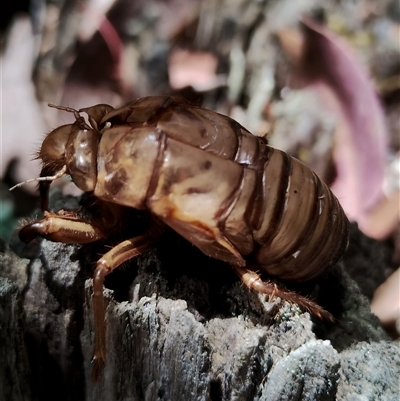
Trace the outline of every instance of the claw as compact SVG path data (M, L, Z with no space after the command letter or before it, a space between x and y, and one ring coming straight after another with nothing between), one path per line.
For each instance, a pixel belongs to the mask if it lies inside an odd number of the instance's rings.
M103 371L105 363L105 361L103 357L98 357L95 355L94 355L91 361L92 366L93 364L92 376L92 380L95 382L99 382L102 376Z
M39 221L35 221L35 222L25 225L19 232L19 237L22 242L27 243L31 242L33 240L38 236L40 231L42 227L42 223Z

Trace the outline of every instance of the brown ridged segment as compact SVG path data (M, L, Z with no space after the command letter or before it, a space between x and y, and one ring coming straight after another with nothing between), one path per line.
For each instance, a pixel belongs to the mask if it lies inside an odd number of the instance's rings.
M263 260L268 260L268 263L273 264L281 260L287 256L296 253L309 230L316 212L317 187L313 175L307 167L295 159L291 159L291 172L288 178L287 185L284 195L281 191L279 200L276 201L278 205L283 204L283 208L278 210L275 217L279 219L278 228L271 236L270 240L259 250L258 257ZM292 234L297 232L297 236Z
M238 250L244 255L250 254L254 248L254 244L250 220L252 211L252 207L255 194L255 182L257 178L255 171L250 169L244 169L244 173L239 188L232 203L232 207L228 215L223 224L223 231L227 237Z
M250 167L256 167L260 158L260 144L261 140L248 132L241 128L236 128L236 134L239 141L237 152L234 159L237 163L247 165Z
M348 227L348 221L342 209L337 208L338 202L326 185L317 178L320 190L318 198L317 223L314 223L314 230L304 237L301 245L299 246L298 253L285 255L287 256L273 263L262 257L262 247L259 251L261 255L257 255L257 259L265 272L283 279L289 280L306 281L316 277L336 263L342 254L347 244L348 234L346 227Z
M291 158L283 152L271 148L268 159L264 167L264 171L262 176L263 212L257 216L259 220L253 222L254 227L259 227L253 231L254 240L262 246L268 244L273 238L281 225L286 201L286 193L291 171Z

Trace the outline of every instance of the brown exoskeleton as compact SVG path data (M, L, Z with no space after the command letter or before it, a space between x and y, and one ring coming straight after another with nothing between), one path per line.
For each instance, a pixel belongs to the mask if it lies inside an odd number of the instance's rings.
M103 287L104 277L125 261L138 255L150 246L158 235L160 224L166 224L208 255L229 263L247 287L269 295L275 295L295 303L319 317L331 318L330 314L308 298L280 288L275 284L261 279L257 271L285 280L306 281L319 276L339 260L348 243L348 221L338 201L326 185L312 171L299 161L278 150L269 147L264 139L256 137L230 118L205 109L180 102L171 97L155 96L136 100L116 110L107 105L98 105L77 111L62 107L57 108L75 113L76 121L51 131L43 142L39 154L43 164L39 186L45 218L25 225L20 231L20 239L29 241L38 236L54 241L83 244L107 237L110 224L118 221L118 206L112 219L87 220L75 212L53 213L48 211L48 193L51 182L67 173L81 190L91 193L108 210L113 211L113 204L148 210L155 217L153 226L141 236L128 239L117 245L99 259L94 274L94 307L95 338L93 379L99 380L106 356ZM90 125L80 116L79 111L87 114Z

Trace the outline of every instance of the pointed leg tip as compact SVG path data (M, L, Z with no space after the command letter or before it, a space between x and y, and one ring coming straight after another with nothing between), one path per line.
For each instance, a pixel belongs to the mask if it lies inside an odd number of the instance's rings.
M19 237L22 242L27 243L31 242L33 240L39 235L38 231L40 223L36 222L35 222L28 224L21 228L18 234Z
M98 357L94 356L93 357L91 362L93 366L92 373L92 381L94 382L98 382L101 380L103 373L105 362L103 358L102 357Z

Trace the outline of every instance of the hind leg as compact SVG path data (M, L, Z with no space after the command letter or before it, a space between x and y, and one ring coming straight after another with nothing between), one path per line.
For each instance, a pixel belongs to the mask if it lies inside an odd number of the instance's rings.
M312 300L295 292L280 288L276 283L269 281L264 281L256 272L245 267L236 266L232 266L244 284L250 289L255 290L261 293L268 295L271 299L275 296L288 301L289 302L296 304L301 308L306 310L321 319L325 319L330 321L334 320L332 315Z

